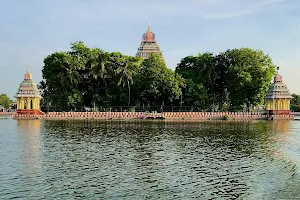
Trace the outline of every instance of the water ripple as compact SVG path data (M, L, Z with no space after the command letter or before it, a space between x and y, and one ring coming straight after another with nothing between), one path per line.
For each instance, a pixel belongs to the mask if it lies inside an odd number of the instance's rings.
M228 122L182 123L112 122L88 124L81 122L76 123L32 120L25 121L1 120L0 125L0 158L0 193L1 199L128 199L275 199L290 199L300 196L298 187L300 183L299 170L300 163L299 152L299 136L300 123L287 121L275 122L248 122L234 123Z

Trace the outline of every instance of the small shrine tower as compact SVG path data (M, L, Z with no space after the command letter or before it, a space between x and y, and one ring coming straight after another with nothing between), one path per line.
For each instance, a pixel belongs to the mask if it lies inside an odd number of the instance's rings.
M160 55L162 61L164 60L162 54L162 53L157 43L156 44L155 34L152 32L151 31L149 26L148 25L148 30L143 34L142 39L142 40L139 47L137 52L136 55L137 56L144 58L148 58L148 57L150 53L154 53Z
M32 75L27 68L27 72L25 73L23 82L20 85L18 89L17 93L15 97L17 100L17 114L36 115L40 115L44 114L40 111L40 104L41 96L37 86L32 79Z
M290 115L290 102L293 97L291 95L287 87L283 82L282 77L278 72L279 71L279 67L277 67L277 73L272 84L270 86L266 96L265 97L265 106L269 116L284 116L289 117Z

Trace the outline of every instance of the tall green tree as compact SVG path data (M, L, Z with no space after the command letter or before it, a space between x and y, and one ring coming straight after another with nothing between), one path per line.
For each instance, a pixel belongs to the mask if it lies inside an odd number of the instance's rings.
M215 56L211 53L207 52L203 54L199 54L195 56L190 56L183 58L176 68L175 72L179 74L188 81L186 81L187 85L183 92L184 106L193 106L197 107L202 110L209 110L211 106L215 103L215 95L216 95L214 86L216 77L215 64Z
M87 47L81 42L71 43L71 51L65 52L56 52L48 56L44 60L44 65L42 71L43 79L39 87L42 89L42 96L48 101L45 103L55 106L61 106L81 107L89 104L91 98L89 94L91 89L90 87L85 87L92 84L92 79L91 78L93 74L91 73L92 69L92 65L91 60L94 52L100 52L100 49L91 49Z
M251 105L257 106L263 104L264 98L271 82L272 78L275 74L275 70L276 66L272 63L272 59L268 55L264 54L262 50L255 50L247 48L228 50L223 54L228 61L229 66L228 71L228 86L227 86L229 94L231 110L239 110L244 105L250 106Z
M68 96L72 91L73 83L78 83L76 79L76 82L71 75L75 71L71 63L71 56L65 52L56 52L44 58L44 66L42 70L43 79L40 84L40 86L44 100L46 105L61 106L65 106L68 102ZM69 76L67 75L69 71Z
M216 105L221 110L241 110L243 106L252 104L254 106L262 104L264 97L271 82L272 77L275 72L275 66L269 56L260 51L247 48L242 48L240 49L236 49L228 50L217 55L210 53L199 54L196 56L190 56L183 58L179 64L177 65L176 72L182 75L187 80L187 86L184 95L185 102L194 106L199 106L199 102L201 102L201 108L208 110L212 110ZM193 95L195 88L198 88L200 95Z
M171 70L167 68L164 62L160 60L160 57L152 53L148 58L143 61L141 65L140 71L138 74L138 79L137 83L138 89L140 95L138 96L140 103L147 104L154 106L166 105L170 105L177 99L182 95L182 87L184 87L184 79L182 78Z
M135 71L139 68L141 59L140 59L137 57L132 57L128 56L123 58L122 63L117 69L116 72L119 77L119 80L118 85L121 85L122 83L123 88L126 84L127 85L128 91L128 106L130 106L131 94L131 89L130 85L134 84L133 83L133 79L136 74Z
M104 52L100 51L102 52L95 52L93 53L93 57L91 62L93 63L92 71L95 79L97 80L101 79L104 84L105 88L106 99L108 99L108 95L107 80L109 76L107 67L107 63L109 62L110 55L108 52Z
M0 97L0 105L7 109L9 108L12 102L12 100L5 94L1 94Z

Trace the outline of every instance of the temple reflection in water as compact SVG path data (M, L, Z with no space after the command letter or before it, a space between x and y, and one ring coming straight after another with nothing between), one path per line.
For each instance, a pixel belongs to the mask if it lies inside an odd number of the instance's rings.
M40 166L38 162L39 158L41 144L40 146L40 134L41 120L18 120L17 123L19 132L20 140L19 142L22 147L23 151L21 153L20 151L23 162L23 172L29 172L27 173L34 172L36 168Z

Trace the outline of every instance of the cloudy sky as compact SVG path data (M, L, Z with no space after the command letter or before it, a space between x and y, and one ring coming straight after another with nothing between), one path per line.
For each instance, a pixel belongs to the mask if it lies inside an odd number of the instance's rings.
M0 6L0 93L7 93L11 98L15 93L19 84L22 80L28 65L35 81L39 82L42 76L41 71L43 64L43 59L48 55L56 51L68 50L71 42L80 41L91 47L98 47L106 51L119 51L124 54L135 55L140 42L142 34L147 30L147 22L155 34L158 43L164 55L168 67L174 69L182 57L208 51L216 53L231 48L249 47L256 49L261 49L272 57L275 64L280 66L280 72L292 93L300 93L300 0L142 0L27 0L2 0Z

